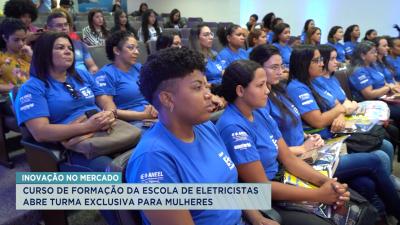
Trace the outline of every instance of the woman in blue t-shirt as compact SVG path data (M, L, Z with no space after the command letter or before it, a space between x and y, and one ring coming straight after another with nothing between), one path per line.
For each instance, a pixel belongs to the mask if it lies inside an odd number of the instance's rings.
M112 63L104 66L95 76L96 83L103 91L106 96L116 109L116 114L120 119L131 122L140 127L143 125L140 121L147 119L156 119L158 114L156 109L145 100L139 89L137 82L139 79L139 75L141 64L136 61L139 54L139 51L136 40L133 34L125 31L117 31L108 38L106 42L106 51L108 59L114 63Z
M230 64L235 61L241 59L248 59L248 53L243 49L245 45L245 34L243 29L239 25L231 24L226 27L220 27L217 32L219 40L224 47L219 53L217 57L219 61L224 60L225 62L225 66L223 69Z
M335 48L337 53L337 60L342 63L345 63L346 61L345 53L345 49L344 45L339 41L343 40L343 34L344 36L343 28L340 26L333 26L330 30L327 37L328 41L327 43Z
M305 135L302 128L301 121L301 115L288 96L284 87L280 81L282 74L282 67L281 69L282 60L277 49L272 46L264 45L254 49L254 52L250 55L250 59L260 63L263 67L267 75L267 81L271 91L267 105L267 110L272 117L277 123L283 138L288 145L290 150L296 155L300 155L308 151L319 147L324 144L319 135ZM355 154L349 154L341 156L335 174L341 182L348 182L352 188L358 191L370 201L380 211L382 215L385 213L385 208L376 194L377 192L385 202L386 206L390 209L397 209L400 205L400 199L393 200L391 196L396 196L396 190L389 177L390 172L386 170L376 155L365 153L357 153ZM329 60L325 60L333 62L328 66L333 67L336 63L334 55ZM328 45L324 46L335 53L335 49ZM389 194L383 192L383 190L392 192ZM378 154L386 154L380 150Z
M390 48L389 53L390 54L386 57L388 62L395 70L395 79L396 81L400 81L400 38L398 37L394 37L396 38L391 38L388 40L388 44Z
M57 33L47 32L39 37L35 44L35 48L33 54L33 60L31 65L34 69L34 73L28 81L20 88L15 101L15 109L18 125L26 127L32 135L35 140L39 142L61 142L77 136L99 131L105 131L112 127L115 120L113 112L114 108L109 107L109 102L105 99L102 91L93 80L91 74L85 71L75 71L74 64L74 51L72 40L64 33ZM111 162L111 158L107 156L99 156L88 160L83 154L71 151L66 151L68 161L59 164L60 171L101 172L105 171ZM97 105L101 106L103 111L96 113L84 122L78 123L72 122L83 117L87 111L95 110L100 111L100 109ZM114 219L105 216L109 224L113 224Z
M290 57L292 50L288 43L290 39L290 27L289 25L285 23L281 23L274 27L274 32L273 45L277 47L278 48L283 59L283 63L286 68L288 68L290 63Z
M334 132L338 132L344 129L345 125L345 114L351 114L357 107L354 102L348 101L340 102L335 95L325 88L326 84L314 81L324 73L324 59L316 47L308 45L304 45L294 50L291 59L291 65L287 91L292 101L299 111L303 120L307 125L309 132L318 133L325 139L331 138ZM392 166L391 166L394 153L393 147L390 142L384 140L382 145L379 149L384 151L387 155L378 154L390 174ZM335 57L330 58L335 66L332 67L337 67L337 62Z
M307 33L311 28L315 27L315 23L313 19L307 19L305 23L301 34L300 36L300 40L302 44L304 44L306 40Z
M198 53L186 48L168 48L153 55L142 68L140 79L140 90L148 101L155 106L159 113L159 121L144 134L131 157L126 170L126 178L128 182L136 183L238 183L237 171L215 126L208 121L213 108L210 91L202 73L206 67L203 57ZM142 212L143 224L161 225L167 224L182 225L194 224L201 225L242 225L241 210L181 210L177 211L165 210L150 210ZM261 216L258 211L245 211L245 214L253 224L268 224L275 225L278 224ZM147 174L157 172L157 176L148 177Z
M350 88L351 88L354 99L359 101L364 100L375 100L381 98L382 96L396 92L396 85L392 84L386 82L384 75L374 68L374 64L376 63L378 57L377 54L377 50L373 42L368 41L364 41L357 45L354 51L353 57L351 61L351 67L349 79ZM396 104L388 104L390 111L390 117L395 120L400 120L400 106Z
M347 186L340 183L321 174L290 152L275 122L265 109L269 91L267 84L267 77L263 68L257 62L241 60L232 64L226 69L221 88L222 95L230 103L216 124L233 161L237 167L239 177L242 182L272 182L272 199L276 201L299 201L322 202L331 205L341 205L350 199L347 190ZM331 224L315 215L278 208L277 209L282 216L283 224ZM276 178L279 168L279 161L286 170L296 176L315 184L319 188L307 189L272 181ZM302 220L298 220L302 216L306 217Z
M212 49L212 46L215 35L210 29L209 27L204 24L199 24L197 28L195 29L192 28L191 37L191 42L192 48L201 53L204 57L206 61L205 74L208 82L214 85L219 85L221 82L223 71L225 67L226 61L224 60L220 60L217 56L217 52Z
M259 29L252 29L254 30L250 31L247 37L247 40L249 47L247 50L247 53L250 54L253 49L254 48L259 45L266 44L266 34L263 30Z
M315 46L320 44L321 36L321 29L318 27L313 27L312 29L311 27L307 33L305 43L306 44L314 45Z
M399 88L399 87L395 79L395 73L396 73L395 69L387 60L388 53L389 51L388 40L385 36L380 36L375 38L371 41L374 43L377 50L377 59L376 63L373 64L373 66L376 70L384 75L386 83L392 86L392 90L393 89Z
M357 41L360 36L360 30L358 25L354 24L354 25L349 26L346 30L344 34L344 45L345 49L346 59L351 59L352 57L353 51L356 46L359 42Z

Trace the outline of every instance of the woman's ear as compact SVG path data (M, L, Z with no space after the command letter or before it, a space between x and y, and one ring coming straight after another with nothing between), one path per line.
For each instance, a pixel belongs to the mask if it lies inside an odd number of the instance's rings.
M158 95L158 99L162 107L166 108L167 109L172 112L174 107L174 101L172 93L167 91L161 91Z
M114 45L113 50L114 55L120 55L120 51L116 45L115 47Z
M236 88L236 93L238 97L243 97L244 96L244 92L245 90L243 86L241 85L237 85Z

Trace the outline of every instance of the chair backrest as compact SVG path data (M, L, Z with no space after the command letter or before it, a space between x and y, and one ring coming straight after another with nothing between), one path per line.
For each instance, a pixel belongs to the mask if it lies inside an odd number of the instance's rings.
M218 23L216 22L204 22L203 24L209 27L210 28L215 28L213 27L217 28L218 27Z
M107 64L111 63L108 59L106 55L105 48L105 46L94 46L92 47L88 47L88 50L90 53L97 66L100 68Z
M140 54L139 53L138 62L141 62L139 63L144 64L146 62L148 55L148 51L147 47L145 43L141 41L138 41L138 46Z
M188 22L196 22L200 23L204 21L203 20L201 17L189 17L188 20Z
M334 75L338 80L341 86L345 93L347 98L350 100L352 100L352 96L351 91L349 84L349 79L348 81L349 75L350 75L348 70L347 69L345 70L336 71Z
M198 26L201 22L197 21L188 21L186 25L188 28L194 28Z
M189 39L190 37L191 28L182 28L181 30L180 28L181 35L183 39Z
M149 53L152 54L153 54L157 52L156 47L156 41L152 40L150 40L148 41Z
M128 210L116 210L116 216L118 220L118 224L121 225L141 225L141 218L139 212L140 211ZM107 170L107 171L112 172L121 172L122 174L122 179L124 183L126 182L125 177L127 164L131 155L134 150L130 150L120 155L114 159Z

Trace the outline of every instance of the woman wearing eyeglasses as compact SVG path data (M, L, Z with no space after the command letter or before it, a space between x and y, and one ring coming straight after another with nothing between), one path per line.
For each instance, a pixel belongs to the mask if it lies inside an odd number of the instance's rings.
M95 76L96 84L104 91L105 97L113 104L112 107L117 109L115 112L119 119L131 122L140 128L142 128L142 120L147 119L156 119L158 113L156 109L146 101L140 91L137 83L139 78L139 72L142 65L136 61L139 54L139 50L137 46L137 42L133 34L123 31L119 31L112 34L106 41L106 51L108 59L114 63L112 63L104 66Z
M378 57L378 53L376 47L373 42L367 41L363 41L357 45L354 51L353 57L351 61L351 68L350 72L349 81L350 86L354 99L358 101L367 100L373 100L378 99L383 96L387 94L391 94L397 92L395 88L396 86L387 82L384 75L374 68L374 65L377 61ZM400 119L400 109L399 105L393 104L388 104L391 114L391 118L398 120Z
M226 60L220 60L217 56L217 51L212 50L212 46L214 38L214 34L209 27L203 24L199 24L196 29L192 29L191 38L191 42L192 48L201 53L204 57L207 63L206 66L205 73L208 82L215 85L219 85L221 82L223 70L226 66Z
M245 34L242 28L239 25L231 24L226 27L220 27L217 32L219 40L224 47L219 53L218 56L219 60L225 60L226 66L230 65L234 61L242 59L248 59L248 54L243 48L245 45Z
M229 104L217 123L217 127L232 159L238 170L239 179L243 182L271 182L272 188L272 200L279 201L302 201L321 202L332 205L341 205L350 199L347 190L347 185L342 184L321 174L290 152L275 122L265 110L269 92L266 73L259 63L246 60L241 60L233 63L226 69L221 86L221 93ZM330 224L329 222L312 214L287 210L276 208L282 216L283 224L316 224L320 225ZM280 162L286 169L295 175L315 184L318 188L308 189L284 184L276 181Z
M290 151L296 155L300 155L310 150L320 147L324 142L319 135L309 135L305 136L303 130L301 116L297 107L293 104L280 80L282 75L282 60L278 50L274 46L263 45L255 48L249 58L261 64L267 75L267 82L270 87L270 92L266 108L269 113L276 122L282 134L283 138L289 147ZM387 154L379 150L375 154L363 153L341 155L338 166L334 175L339 181L348 183L351 187L367 198L379 211L381 215L385 215L385 207L391 210L399 210L400 203L400 199L392 196L397 195L395 187L390 178L390 169L383 165L378 154ZM327 57L328 61L324 59L329 68L335 67L336 61L336 52L334 48L328 45L321 45L317 48L322 49L321 54ZM336 86L334 88L341 88L334 85L333 82L324 86Z

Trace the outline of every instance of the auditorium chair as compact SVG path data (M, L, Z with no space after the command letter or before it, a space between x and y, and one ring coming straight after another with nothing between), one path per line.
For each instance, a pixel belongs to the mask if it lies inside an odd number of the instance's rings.
M18 133L20 132L14 114L12 107L12 105L10 102L10 98L7 96L2 96L0 99L0 110L1 108L0 115L0 164L8 168L13 168L13 162L10 160L9 155L9 151L11 150L10 139L6 139L6 135L9 131L13 131ZM20 137L15 137L18 138Z
M148 43L149 53L152 54L156 53L157 52L156 47L156 41L152 40L150 40L146 43Z
M149 52L148 54L148 48L144 42L140 41L137 42L139 51L139 55L137 59L137 63L138 62L142 64L144 64L147 60Z
M345 93L347 98L351 100L353 99L352 96L350 88L348 79L349 75L348 73L349 73L348 69L346 69L344 70L336 71L334 74L334 75L338 80L341 86Z
M111 63L111 62L107 57L105 49L105 46L90 46L89 45L88 50L99 69L103 67L105 65Z
M188 22L193 22L202 23L203 21L204 20L200 17L188 17Z
M218 23L216 22L204 22L203 24L207 26L211 29L212 28L217 28L218 27Z

